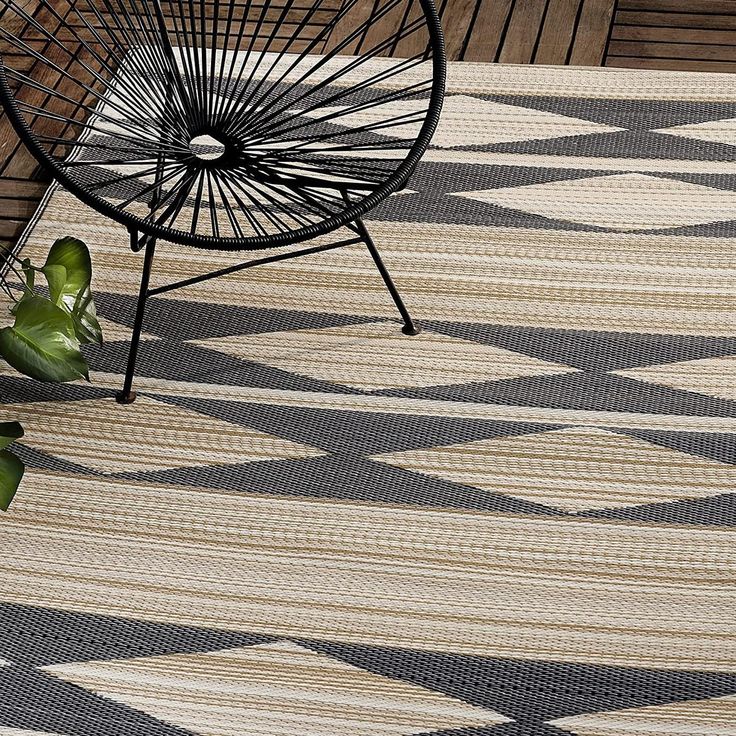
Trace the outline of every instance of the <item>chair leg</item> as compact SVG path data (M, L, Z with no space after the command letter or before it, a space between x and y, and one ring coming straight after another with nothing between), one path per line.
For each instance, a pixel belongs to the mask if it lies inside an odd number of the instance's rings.
M417 335L421 332L421 328L414 322L397 288L392 279L390 274L381 257L379 252L366 227L362 220L355 220L355 227L356 230L365 243L382 278L404 322L402 329L403 334L412 336Z
M132 391L132 386L134 377L140 339L144 318L145 308L148 295L149 282L155 248L155 240L147 239L145 247L144 261L139 294L133 328L125 377L122 390L116 394L116 401L121 404L132 404L136 398L136 392Z

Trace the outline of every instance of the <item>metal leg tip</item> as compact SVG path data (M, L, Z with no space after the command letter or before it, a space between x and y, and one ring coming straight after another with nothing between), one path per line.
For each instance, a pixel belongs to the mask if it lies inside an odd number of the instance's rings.
M415 336L421 333L421 327L412 323L408 323L403 326L401 330L403 334L411 336Z
M117 403L124 405L132 404L136 399L137 393L133 391L127 392L119 391L116 395L116 399Z

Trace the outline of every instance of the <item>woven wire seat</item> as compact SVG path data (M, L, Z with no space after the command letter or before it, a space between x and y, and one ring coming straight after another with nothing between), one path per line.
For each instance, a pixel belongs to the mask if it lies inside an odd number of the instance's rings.
M363 241L367 244L411 335L417 331L360 217L403 186L428 145L439 118L444 90L445 59L440 25L432 0L377 0L368 14L361 0L279 0L71 0L63 13L56 3L0 2L0 97L14 127L31 152L65 188L88 205L128 228L132 250L145 250L141 290L122 402L134 399L131 386L146 297L259 263ZM349 236L337 242L249 262L155 289L148 287L156 240L219 250L254 250L296 244L343 227L350 228Z

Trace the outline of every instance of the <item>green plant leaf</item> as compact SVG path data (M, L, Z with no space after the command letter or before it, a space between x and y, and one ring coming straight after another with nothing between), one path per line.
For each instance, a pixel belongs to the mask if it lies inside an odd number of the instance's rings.
M7 511L22 479L25 469L23 462L16 456L8 450L0 450L0 510Z
M50 250L45 264L42 270L46 276L52 301L71 315L77 338L82 345L92 342L102 344L102 331L96 316L96 311L90 288L92 273L91 259L87 245L80 240L70 237L66 237L56 241Z
M21 373L45 382L65 382L83 377L89 380L87 364L79 349L79 344L71 316L62 309L43 297L36 295L21 302L18 308L14 325L0 330L0 355L13 367Z
M19 422L15 421L13 422L6 422L0 423L0 450L4 449L13 442L24 436L24 431Z
M75 296L90 286L92 275L91 259L88 248L84 242L72 237L66 237L58 240L53 244L48 254L44 267L51 266L63 266L66 271L66 281L67 287L66 292Z
M44 274L48 284L51 301L56 305L61 306L61 302L67 287L67 272L65 267L61 265L47 264L41 269Z
M93 299L90 289L89 288L78 296L77 302L71 314L74 324L77 337L82 345L93 342L101 345L103 341L102 329L97 318L95 305Z

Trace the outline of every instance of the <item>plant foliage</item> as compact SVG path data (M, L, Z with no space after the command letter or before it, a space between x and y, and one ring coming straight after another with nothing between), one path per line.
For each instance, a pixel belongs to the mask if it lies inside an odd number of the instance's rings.
M15 275L17 284L0 278L0 286L10 299L12 324L0 329L0 357L21 373L43 382L65 382L83 378L89 381L89 369L80 345L103 342L91 289L92 269L89 251L85 243L75 238L65 236L53 244L43 265L35 266L28 260L9 254L9 272ZM18 422L0 423L0 509L6 510L19 485L24 469L23 462L6 447L24 434ZM38 276L46 281L46 289L40 290Z
M24 435L21 425L17 422L0 423L0 509L7 510L16 492L24 473L24 466L21 460L6 448L14 441Z

